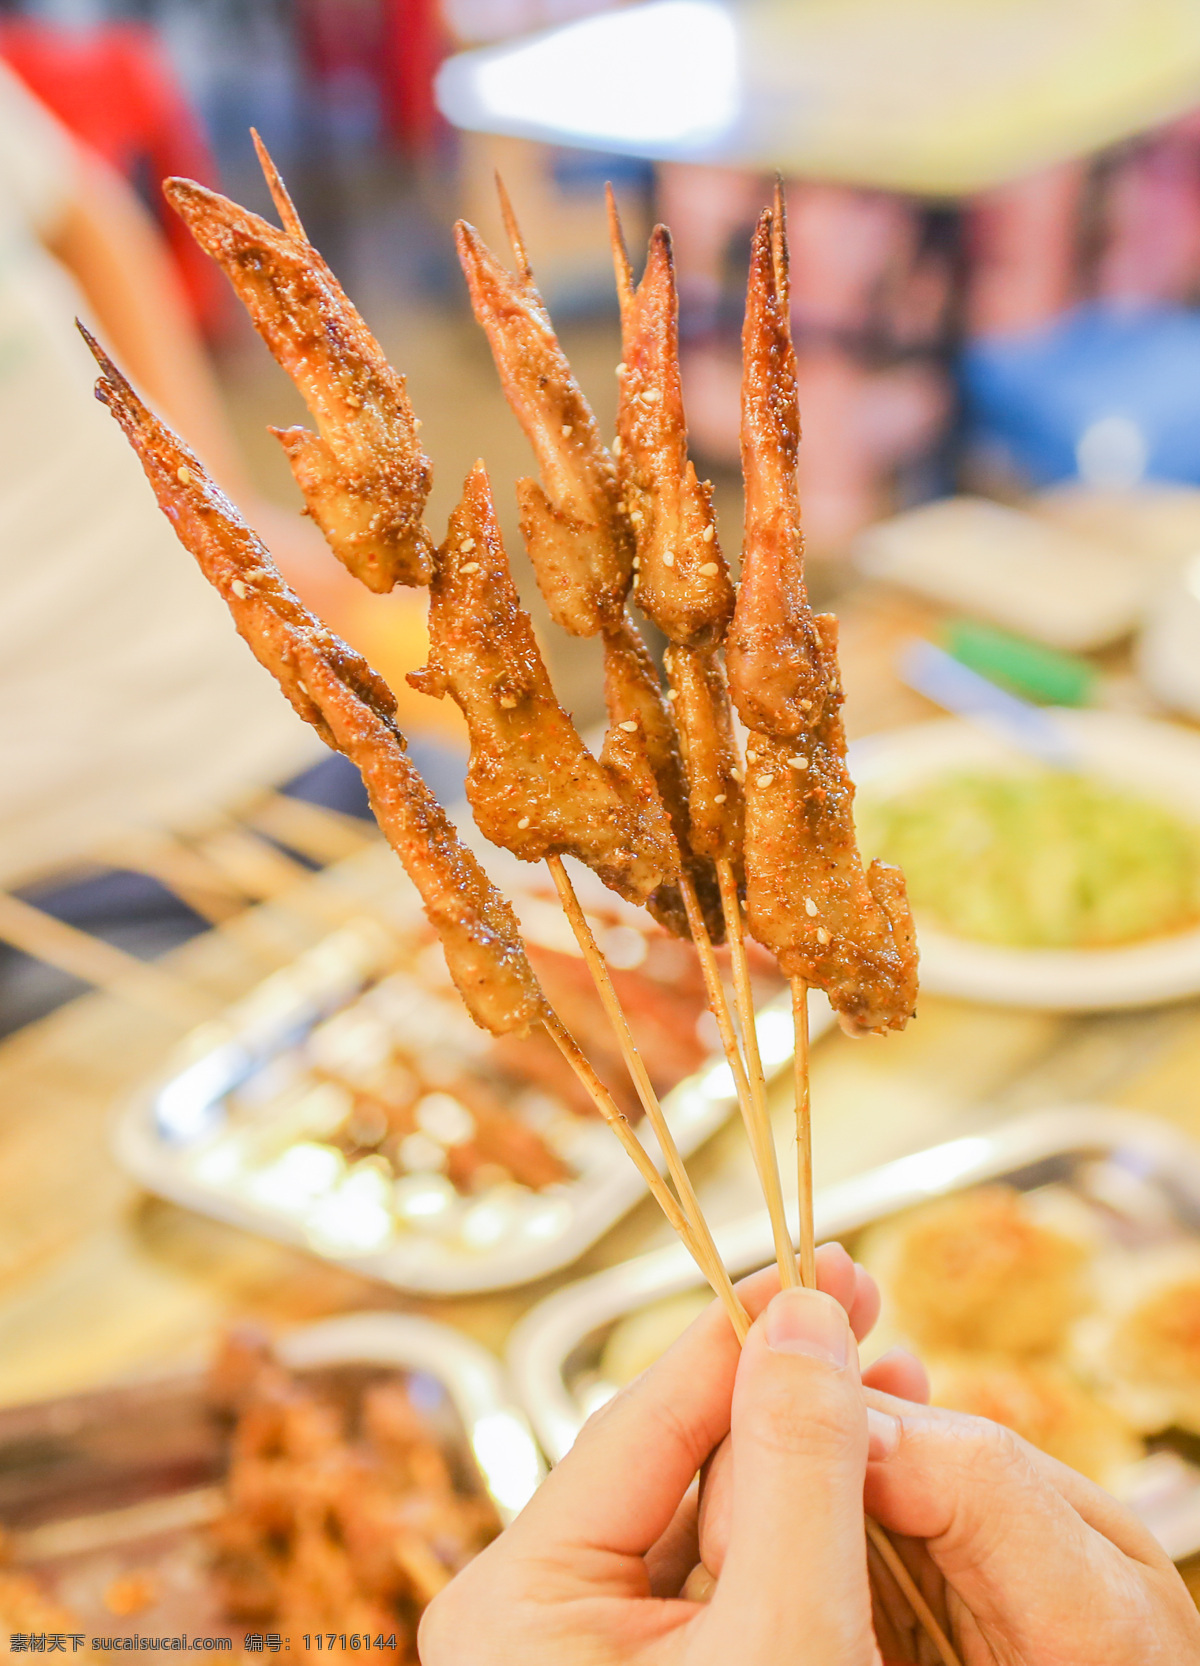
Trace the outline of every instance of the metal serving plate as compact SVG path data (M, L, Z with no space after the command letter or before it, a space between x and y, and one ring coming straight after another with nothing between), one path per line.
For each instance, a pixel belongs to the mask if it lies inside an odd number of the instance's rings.
M192 1209L341 1262L403 1290L444 1295L477 1292L522 1284L570 1263L645 1196L644 1183L604 1123L562 1110L542 1133L571 1170L571 1179L536 1191L509 1182L439 1215L436 1196L410 1198L402 1210L393 1187L371 1157L325 1174L280 1165L289 1152L321 1137L321 1106L306 1100L302 1121L281 1125L270 1110L233 1119L226 1104L231 1093L251 1099L301 1056L312 1033L371 989L386 967L395 972L395 938L375 920L362 919L336 932L185 1041L161 1074L120 1112L113 1135L117 1160L149 1189ZM664 1112L685 1157L712 1135L736 1106L730 1071L722 1058L683 1082L663 1099ZM758 1012L759 1041L768 1074L782 1069L791 1060L792 1020L786 995ZM481 1034L456 1004L449 1014L444 1001L425 1036L452 1059L479 1047ZM423 1023L421 980L446 979L437 947L406 971L413 1012L391 1012L386 1022ZM833 1021L825 998L814 992L810 1002L810 1030L819 1036ZM649 1129L638 1130L661 1169L661 1154Z
M86 1635L229 1635L240 1648L245 1627L232 1628L220 1611L208 1575L203 1526L220 1512L228 1439L206 1405L203 1372L196 1370L0 1411L0 1515L13 1568L32 1572L49 1594L69 1609ZM488 1493L503 1524L515 1515L543 1477L543 1463L524 1414L513 1404L498 1363L476 1344L439 1324L415 1317L367 1313L334 1318L287 1334L276 1345L282 1362L340 1396L354 1395L370 1382L400 1372L407 1376L411 1393L464 1491ZM105 1599L114 1582L132 1574L148 1583L149 1601L134 1612L114 1613Z
M988 1181L1003 1181L1023 1191L1058 1183L1094 1206L1102 1201L1114 1244L1134 1246L1164 1232L1179 1240L1200 1240L1200 1148L1167 1125L1150 1118L1093 1107L1062 1107L1031 1114L991 1132L951 1141L898 1160L818 1193L814 1201L818 1240L848 1239L865 1227L916 1204ZM618 1320L661 1299L699 1287L701 1279L683 1246L671 1246L575 1283L536 1305L514 1330L509 1349L510 1378L546 1453L556 1463L569 1449L588 1415L615 1391L598 1370L605 1342ZM1200 1468L1181 1452L1160 1450L1131 1467L1125 1498L1176 1561L1200 1552ZM725 1266L737 1278L769 1263L774 1253L764 1212L715 1233Z

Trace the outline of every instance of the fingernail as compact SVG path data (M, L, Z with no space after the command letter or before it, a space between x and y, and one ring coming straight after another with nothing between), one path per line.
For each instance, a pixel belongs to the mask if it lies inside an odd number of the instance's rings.
M790 1289L775 1296L767 1308L766 1335L768 1345L773 1351L804 1355L822 1360L839 1370L846 1365L850 1330L843 1309L833 1299L818 1292L802 1289Z
M868 1462L884 1462L893 1455L899 1444L901 1433L901 1426L899 1418L869 1406L866 1413L869 1439L868 1450Z

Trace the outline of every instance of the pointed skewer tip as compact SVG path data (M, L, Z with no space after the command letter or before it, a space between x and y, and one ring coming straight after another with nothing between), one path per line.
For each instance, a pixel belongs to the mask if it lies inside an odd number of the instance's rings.
M96 338L92 334L80 318L76 317L74 322L76 327L96 362L101 374L93 390L96 398L107 405L112 394L131 392L126 379Z
M504 225L519 272L527 280L531 280L533 275L526 248L512 203L499 170L494 172L494 180Z
M605 187L608 224L619 298L623 305L633 296L633 275L613 186L608 182Z
M251 126L250 133L263 174L285 231L298 240L308 243L307 235L282 177L257 129Z

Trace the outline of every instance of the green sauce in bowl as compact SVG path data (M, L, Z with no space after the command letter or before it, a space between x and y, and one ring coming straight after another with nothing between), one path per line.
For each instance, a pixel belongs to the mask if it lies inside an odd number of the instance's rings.
M1086 775L1040 771L1009 774L956 773L882 801L860 800L860 831L863 848L904 869L912 908L954 936L1016 948L1107 948L1180 930L1200 920L1200 828L1181 821L1168 810Z

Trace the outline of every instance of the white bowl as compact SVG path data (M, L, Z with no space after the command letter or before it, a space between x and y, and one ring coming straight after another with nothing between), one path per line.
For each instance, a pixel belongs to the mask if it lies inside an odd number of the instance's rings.
M1114 948L1069 950L1010 948L956 937L915 913L920 957L920 982L923 990L993 1004L1068 1011L1129 1008L1176 1000L1200 993L1200 926ZM1200 734L1170 723L1108 712L1059 710L1051 714L1078 755L1082 770L1169 808L1175 815L1200 827ZM863 800L888 798L959 769L1011 770L1028 767L1028 760L1012 747L956 717L868 737L851 748L851 770Z

